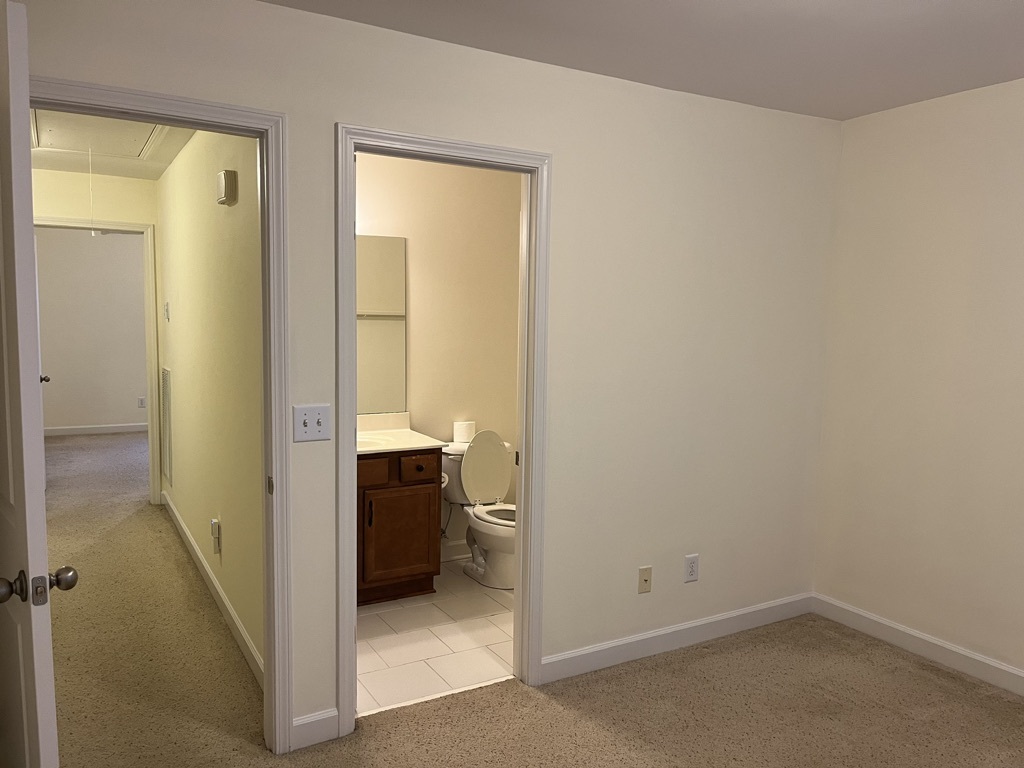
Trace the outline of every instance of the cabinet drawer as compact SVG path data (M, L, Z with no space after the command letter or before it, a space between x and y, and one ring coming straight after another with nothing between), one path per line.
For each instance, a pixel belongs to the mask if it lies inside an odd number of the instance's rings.
M438 459L436 454L421 454L423 455L403 456L400 460L400 479L401 483L423 482L437 479L439 475Z
M357 463L357 487L363 487L383 485L387 485L389 481L389 460L386 456L381 458L359 459Z

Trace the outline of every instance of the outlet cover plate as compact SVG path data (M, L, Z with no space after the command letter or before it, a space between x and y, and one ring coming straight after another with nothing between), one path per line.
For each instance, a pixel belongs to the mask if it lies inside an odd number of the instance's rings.
M316 404L318 405L293 406L293 442L321 441L330 440L332 436L331 423L331 407L327 404Z
M646 567L640 567L638 574L638 594L650 593L652 586L652 576L653 566L648 566Z
M699 580L699 554L685 555L684 576L684 583L695 582Z

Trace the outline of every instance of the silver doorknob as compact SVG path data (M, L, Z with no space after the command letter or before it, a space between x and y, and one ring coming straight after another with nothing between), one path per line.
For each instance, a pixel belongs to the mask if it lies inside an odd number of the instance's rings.
M63 566L54 573L49 575L49 587L51 590L55 587L62 591L66 591L72 589L77 585L79 577L77 571L73 567L67 566Z
M13 596L18 596L24 603L28 598L28 582L25 572L21 571L13 582L10 581L5 578L0 578L0 603L5 603Z

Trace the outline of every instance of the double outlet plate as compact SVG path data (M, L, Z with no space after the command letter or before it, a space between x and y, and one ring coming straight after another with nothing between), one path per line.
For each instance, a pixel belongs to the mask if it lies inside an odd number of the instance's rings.
M699 554L686 555L684 561L684 583L694 582L699 580ZM644 566L639 569L638 576L638 594L643 594L651 592L653 579L653 566Z

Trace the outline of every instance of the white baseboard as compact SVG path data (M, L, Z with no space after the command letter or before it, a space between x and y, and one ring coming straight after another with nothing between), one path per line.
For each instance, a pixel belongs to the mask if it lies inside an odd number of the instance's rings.
M296 718L293 721L290 736L290 750L296 750L316 744L338 738L342 735L339 729L339 713L337 709L330 709Z
M166 491L161 496L173 522L216 602L242 652L245 659L261 687L263 686L264 669L263 662L252 641L198 546Z
M1024 697L1024 670L1012 666L888 620L821 594L807 593L727 613L546 657L542 660L540 677L536 684L541 684L707 641L808 613L814 613L943 665Z
M674 650L768 624L795 617L813 611L813 594L807 593L769 602L739 610L660 629L543 658L538 684L542 684L668 651Z
M443 540L441 547L441 562L447 562L466 558L470 556L470 550L464 539L457 541L453 541Z
M993 659L875 615L821 594L814 594L812 612L933 661L1024 697L1024 671Z
M128 432L146 432L148 428L148 423L130 423L128 424L92 425L69 427L48 427L44 429L44 436L88 435L93 434L106 434Z

